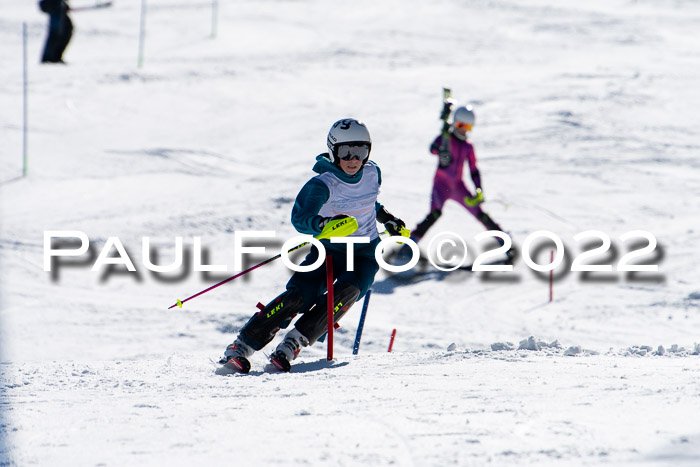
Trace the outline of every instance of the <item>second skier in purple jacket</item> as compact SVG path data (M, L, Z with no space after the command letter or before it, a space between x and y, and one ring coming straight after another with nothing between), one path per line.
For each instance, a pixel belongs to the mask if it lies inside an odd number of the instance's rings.
M443 206L447 200L452 200L460 204L483 224L486 229L502 231L501 227L486 213L482 210L481 205L484 200L480 175L477 165L473 146L468 140L468 132L472 129L475 122L475 117L471 106L461 106L455 110L447 144L443 144L443 135L438 136L433 142L430 148L431 153L438 156L439 162L434 178L431 199L430 213L426 217L413 231L411 237L417 242L425 235L428 230L441 217ZM463 171L466 163L469 168L470 176L474 186L474 193L465 184L463 178ZM511 249L507 255L512 258L515 251Z

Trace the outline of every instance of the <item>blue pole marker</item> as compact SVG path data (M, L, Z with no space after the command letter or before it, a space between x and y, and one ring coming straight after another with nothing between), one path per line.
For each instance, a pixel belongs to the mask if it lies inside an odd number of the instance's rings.
M371 293L371 289L367 291L365 296L363 306L354 344L353 349L353 356L358 354L361 337L363 330L365 319L369 304Z
M23 29L23 176L27 177L28 167L28 151L27 147L28 138L27 134L28 130L28 83L27 52L27 38L28 36L27 23L24 21L22 25Z

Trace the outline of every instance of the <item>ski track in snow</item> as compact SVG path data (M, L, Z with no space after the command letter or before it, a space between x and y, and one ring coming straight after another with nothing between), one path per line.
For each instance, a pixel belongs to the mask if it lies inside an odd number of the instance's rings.
M308 357L295 365L290 375L271 371L256 360L250 375L217 376L204 355L176 354L162 360L5 364L2 389L12 406L12 417L19 420L12 438L15 445L36 444L35 451L18 450L17 465L27 465L70 457L73 465L132 462L185 465L203 458L213 464L239 459L255 464L343 463L378 465L481 465L485 464L554 465L564 462L579 465L598 465L612 458L616 464L645 465L695 465L700 424L687 416L697 405L700 371L689 357L643 357L612 355L573 357L539 351L445 351L386 354L339 358L332 363ZM261 438L271 442L285 449L261 449ZM235 442L235 450L220 447ZM36 440L37 433L50 434Z
M65 56L68 66L38 66L47 25L35 2L0 1L0 302L0 467L32 465L401 465L592 465L695 466L700 464L699 380L700 302L697 205L700 200L699 151L700 7L694 2L667 0L566 2L526 1L420 2L416 0L330 4L321 0L220 3L217 39L210 38L211 1L149 0L144 68L136 68L140 2L116 2L112 8L73 14L75 34ZM346 114L365 120L373 136L372 158L383 168L382 202L412 228L427 215L435 161L426 150L439 130L440 88L449 84L459 102L473 102L478 120L472 135L486 195L485 208L519 245L535 230L551 230L563 238L568 266L582 247L572 237L593 228L611 236L612 250L595 258L599 264L616 264L631 247L618 237L639 228L654 233L660 246L642 261L660 263L656 274L555 272L554 301L548 302L548 276L529 270L520 258L509 275L427 270L403 281L378 273L358 357L350 355L361 306L350 310L336 334L335 362L327 363L322 344L305 349L289 375L271 371L262 352L254 356L251 375L219 375L208 359L218 357L256 308L280 293L290 273L277 262L170 311L168 305L227 277L229 273L152 275L141 263L141 237L149 236L159 264L174 260L174 237L184 237L186 264L192 264L192 237L201 236L209 264L232 264L232 235L237 230L276 230L277 236L251 265L277 253L283 240L295 234L288 221L295 195L310 176L314 156L324 150L328 125ZM50 273L43 271L43 231L80 229L91 239L90 255ZM450 203L423 243L447 229L464 236L472 256L486 247L472 240L483 228L459 207ZM138 269L136 274L116 269L90 273L92 263L109 237L118 235ZM22 21L28 25L29 101L29 176L22 178ZM393 328L398 330L393 354L385 352ZM543 263L550 252L545 245L533 259Z

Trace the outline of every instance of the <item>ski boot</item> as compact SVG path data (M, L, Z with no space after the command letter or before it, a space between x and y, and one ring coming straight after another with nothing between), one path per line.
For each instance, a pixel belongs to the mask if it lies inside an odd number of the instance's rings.
M285 338L277 347L270 357L270 361L278 370L285 372L289 372L291 368L290 362L294 360L300 352L301 348L309 345L309 341L295 328L287 334Z
M237 338L234 342L227 347L223 357L220 359L219 363L223 365L230 365L238 371L245 374L250 373L251 365L247 357L251 356L254 352L254 349L253 349Z

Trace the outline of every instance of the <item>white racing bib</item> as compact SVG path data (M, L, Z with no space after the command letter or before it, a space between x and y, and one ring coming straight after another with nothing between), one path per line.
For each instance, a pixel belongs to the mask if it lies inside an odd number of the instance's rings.
M355 217L358 222L358 230L349 236L365 236L373 240L379 236L376 224L376 214L375 205L379 192L379 179L378 170L373 162L369 161L364 166L360 181L354 184L344 182L331 172L326 172L315 177L321 181L328 187L330 194L328 201L321 208L318 214L324 217L333 217L337 215L347 215Z

